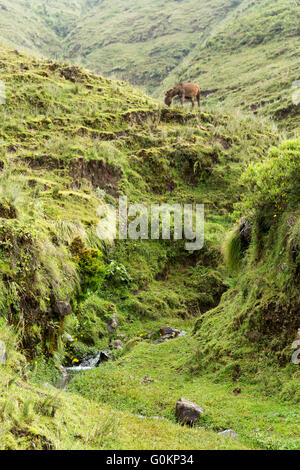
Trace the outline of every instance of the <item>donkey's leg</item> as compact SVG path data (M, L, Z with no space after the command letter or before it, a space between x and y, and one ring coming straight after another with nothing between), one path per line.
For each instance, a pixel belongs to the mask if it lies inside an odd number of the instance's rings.
M193 97L191 98L192 106L192 110L193 110L195 105L195 101Z
M197 96L197 100L199 108L200 108L201 105L200 100L200 91Z
M181 105L184 106L185 100L185 93L183 93L185 92L181 93Z

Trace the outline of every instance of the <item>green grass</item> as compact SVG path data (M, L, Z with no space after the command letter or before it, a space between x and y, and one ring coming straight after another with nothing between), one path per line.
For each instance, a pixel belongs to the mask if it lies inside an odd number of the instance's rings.
M54 389L49 383L54 370L52 363L39 360L30 366L17 350L17 337L14 331L1 320L0 327L0 339L6 342L8 359L7 364L1 366L0 381L1 396L0 401L0 449L5 450L116 450L145 449L154 450L231 449L250 448L239 440L225 438L210 430L184 428L170 421L164 421L148 418L142 419L127 410L121 411L109 405L82 398L75 394ZM38 387L33 382L40 382Z
M197 339L187 336L161 344L140 343L130 353L119 359L116 363L106 364L95 370L75 376L69 388L83 396L99 403L110 404L116 409L147 417L160 417L175 423L174 406L179 398L183 397L200 405L205 413L198 426L215 432L232 428L240 435L240 446L248 446L254 448L279 449L299 449L299 430L297 426L300 410L299 406L292 407L287 403L262 396L254 386L237 381L233 383L225 380L221 383L214 383L210 376L196 376L186 371L186 366L197 345ZM145 385L141 380L147 375L155 381ZM236 396L232 390L241 385L242 393Z
M276 230L264 246L267 262L263 266L240 261L244 269L241 278L232 276L223 263L221 249L227 230L232 229L235 203L247 201L248 181L240 178L245 169L270 158L269 149L280 141L282 135L272 122L236 112L226 113L205 108L194 113L174 107L169 110L124 82L114 81L69 65L31 57L1 47L0 79L6 82L7 100L0 108L0 159L3 168L0 175L0 307L2 321L0 335L9 345L9 363L0 370L2 419L5 424L0 439L0 448L128 448L220 448L295 448L299 443L290 422L297 421L297 393L298 373L287 366L288 349L296 329L294 319L286 335L259 329L259 321L279 287L286 286L272 270L280 258L280 244L286 235L282 230L277 245L272 245ZM102 243L95 233L99 218L98 208L105 203L116 205L118 195L126 195L130 202L156 203L171 202L204 202L206 206L206 241L204 250L193 253L185 252L182 241L117 241L111 245ZM77 394L49 391L44 382L55 383L60 366L99 349L107 349L109 341L119 333L126 334L124 354L114 353L115 361L89 374L78 377L72 386ZM173 409L180 394L198 402L206 409L205 430L182 428L174 422ZM143 342L144 336L167 324L190 331L187 337L159 346ZM71 303L73 313L64 320L58 316L54 303L62 300ZM234 426L241 440L227 440L217 435L216 430ZM106 321L116 312L121 323L116 334L108 335ZM69 351L63 336L65 331L77 338L74 354ZM232 396L236 372L241 370L238 379L243 391L240 397ZM260 336L257 344L248 344L253 320ZM153 386L139 383L146 373L155 376ZM284 365L269 355L276 346L279 357L284 350ZM235 318L243 316L244 323L237 333ZM295 293L298 288L292 276L285 280L292 283ZM153 415L166 417L169 421L152 419ZM296 231L289 241L296 247ZM190 337L197 319L197 335ZM286 303L284 326L289 318ZM139 413L146 414L146 420L133 415ZM252 290L246 302L245 289ZM99 375L103 374L103 382L98 387ZM94 383L95 395L88 395ZM278 435L266 430L272 426ZM260 298L264 282L268 284Z
M172 83L187 80L192 80L198 82L203 90L209 90L213 91L204 100L205 104L220 105L228 109L232 107L246 110L261 116L271 116L284 127L292 129L299 127L299 107L292 103L293 92L292 87L293 82L299 78L294 54L299 46L299 35L297 28L300 11L299 5L285 0L270 1L245 2L235 15L222 29L211 35L201 49L195 48L184 62L171 72L156 94L161 93L163 88L168 88Z
M111 81L83 70L43 60L39 60L3 50L0 77L7 84L7 103L0 107L1 121L1 155L5 169L2 179L2 187L9 180L9 191L4 191L14 204L21 229L34 234L28 248L27 261L14 271L14 257L4 250L3 255L14 282L14 291L3 281L5 296L15 297L16 318L25 316L31 325L30 312L33 304L40 313L41 319L45 317L52 295L58 300L62 298L73 302L75 310L81 308L77 304L74 261L67 247L77 235L81 236L91 248L101 249L105 265L114 261L124 266L132 280L125 286L121 280L105 282L100 296L116 304L121 316L158 318L163 310L166 316L191 316L215 306L225 288L219 270L220 253L219 242L230 223L230 213L239 197L240 187L239 179L243 165L262 156L271 144L277 142L278 134L271 123L261 127L261 123L249 117L239 118L205 112L190 114L183 111L161 109L156 102L124 83ZM148 203L202 201L206 203L206 249L193 255L185 252L181 243L157 242L148 241L117 243L110 249L100 244L94 232L98 222L97 209L104 201L115 204L116 194L127 194L129 201ZM9 234L14 220L3 219L3 232ZM42 254L40 239L50 248ZM182 281L186 286L186 293L182 295ZM24 302L17 299L21 291ZM17 234L16 242L22 252ZM70 279L65 286L62 279ZM28 274L23 278L22 268ZM211 292L205 292L209 284ZM103 168L108 170L102 177ZM95 337L96 331L88 333Z
M1 29L0 38L14 47L59 59L65 59L107 76L124 80L147 91L161 101L164 95L163 91L182 81L196 81L204 92L203 105L220 106L225 110L238 108L264 117L270 116L291 131L299 127L299 107L292 103L292 83L299 79L296 56L299 45L299 22L300 8L298 3L287 0L259 0L254 2L247 0L214 0L209 2L188 0L184 2L155 0L150 3L144 0L114 1L103 0L99 3L88 0L77 0L72 2L72 8L68 1L34 1L16 0L13 5L7 0L3 0L0 11Z

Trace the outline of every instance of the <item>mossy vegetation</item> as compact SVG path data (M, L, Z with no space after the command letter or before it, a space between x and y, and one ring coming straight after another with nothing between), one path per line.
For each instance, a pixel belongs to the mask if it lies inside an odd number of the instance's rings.
M1 321L0 338L9 344L7 365L0 366L2 420L6 423L0 438L2 448L134 448L136 434L140 435L139 448L294 448L298 445L291 422L299 410L288 402L298 403L298 368L289 362L290 348L298 326L297 306L298 244L297 187L298 141L291 141L280 146L281 135L272 122L237 113L213 112L210 107L194 114L178 108L167 109L131 86L67 64L34 58L1 47L0 77L6 84L7 100L0 108L0 159L0 301ZM107 202L116 208L119 195L126 195L130 203L206 203L205 247L198 252L185 251L183 240L116 240L112 243L102 242L96 234L101 208ZM255 421L255 394L259 393L275 412L270 425L276 424L283 409L288 423L278 427L279 437L273 438L262 425L260 438L253 438L245 430L247 417L239 418L238 410L230 418L231 396L228 391L237 380L249 384L249 399L240 403L251 407L251 424ZM113 362L89 375L78 376L70 386L75 394L54 390L61 366L75 364L87 354L108 348L110 342L121 337L124 343L123 351L111 350ZM181 428L172 421L175 392L162 396L177 382L176 394L188 394L191 399L201 400L201 389L218 396L208 408L205 424L206 430ZM150 363L162 356L161 367L171 368L164 384L157 384L158 390L142 399L137 381L147 374L156 374ZM159 329L167 324L187 331L187 335L162 345L156 344ZM239 224L231 241L227 244L232 273L223 263L222 242L234 223ZM238 441L226 440L215 433L227 427L235 426L242 438ZM124 384L128 364L140 369L135 379ZM216 408L225 396L229 402L223 419ZM109 332L108 324L116 315L119 322L119 330ZM68 315L59 314L58 303L66 304ZM153 416L166 417L168 421L153 420ZM141 413L147 416L146 420L133 415ZM244 231L247 220L252 231ZM95 395L86 392L95 386ZM196 335L192 336L196 320ZM199 388L199 395L191 393Z
M298 160L300 156L299 141L287 141L278 148L272 148L268 158L256 165L250 165L242 176L246 189L243 199L236 207L237 214L247 217L247 222L251 229L249 244L246 250L241 251L242 235L240 226L233 231L227 243L226 252L230 267L239 269L232 288L227 291L218 307L207 314L196 325L197 336L201 339L196 361L199 367L216 371L217 375L228 374L258 383L270 393L276 388L282 397L299 403L299 368L291 363L292 347L299 324L298 301L298 232L299 222L298 203L300 194L298 184ZM254 353L258 360L253 362Z

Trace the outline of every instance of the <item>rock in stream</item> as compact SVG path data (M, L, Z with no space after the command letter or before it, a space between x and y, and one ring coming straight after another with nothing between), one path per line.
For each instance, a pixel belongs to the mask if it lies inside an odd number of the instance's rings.
M72 378L72 376L74 373L87 371L92 370L97 367L103 362L107 362L111 357L110 353L107 351L101 351L96 354L88 357L81 362L78 366L63 367L61 371L61 377L57 382L55 386L60 389L65 389L68 384Z

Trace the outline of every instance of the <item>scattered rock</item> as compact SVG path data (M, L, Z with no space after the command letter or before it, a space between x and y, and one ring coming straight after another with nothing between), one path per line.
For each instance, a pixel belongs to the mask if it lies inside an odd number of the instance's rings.
M74 342L74 338L69 334L68 333L64 333L63 335L63 339L68 342L70 343Z
M118 340L114 340L112 343L112 347L113 349L117 349L119 350L123 349L123 342L121 340L117 339Z
M169 326L166 326L164 327L159 330L159 334L162 336L169 335L167 334L172 334L175 330Z
M183 336L187 333L185 331L181 331L177 329L173 329L172 327L168 326L164 327L159 330L160 337L158 341L159 343L182 336Z
M107 362L111 357L110 353L107 351L101 351L100 354L100 362Z
M233 391L234 394L237 395L241 393L242 391L240 387L236 387Z
M221 435L233 438L237 438L239 437L237 433L234 430L230 429L228 430L227 430L217 433L220 435Z
M112 317L108 320L107 325L107 327L109 334L113 334L117 329L119 324L118 318L116 313L114 313Z
M72 312L72 310L70 304L66 302L62 301L57 301L55 304L55 313L59 314L62 318L63 317L70 315Z
M196 424L199 420L201 416L204 412L201 408L201 407L193 403L188 401L183 398L180 398L177 403L176 406L175 411L175 415L178 422L192 426Z
M153 383L154 381L155 380L147 376L146 376L142 379L141 383L147 384L149 383Z
M7 359L6 346L4 342L0 340L0 365L2 365L6 364Z

